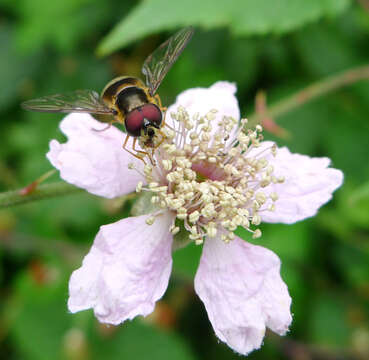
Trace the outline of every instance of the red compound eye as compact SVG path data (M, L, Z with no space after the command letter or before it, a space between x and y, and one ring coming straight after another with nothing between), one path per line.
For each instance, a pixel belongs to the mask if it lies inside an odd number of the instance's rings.
M149 103L150 104L146 104L141 107L144 118L145 118L158 127L160 127L162 120L162 113L158 107L156 105Z
M144 115L141 109L142 108L137 108L128 113L125 119L125 125L127 133L131 136L137 137L140 136L141 131L143 124L144 119Z
M156 127L160 127L162 120L162 114L160 110L156 105L152 104L146 104L142 106L135 109L128 113L125 119L125 125L127 133L131 136L137 137L141 135L141 130L143 127L145 119Z

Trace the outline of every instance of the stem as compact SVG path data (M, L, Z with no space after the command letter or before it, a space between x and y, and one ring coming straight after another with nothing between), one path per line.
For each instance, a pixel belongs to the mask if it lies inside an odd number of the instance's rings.
M67 183L63 182L55 182L55 183L39 185L35 190L28 194L24 195L22 193L23 189L5 192L0 194L0 208L8 207L25 203L32 201L58 196L70 194L78 192L83 191L83 190Z
M328 77L324 81L319 81L299 91L288 97L277 102L266 109L262 114L255 112L249 118L248 127L253 127L262 122L263 118L266 117L274 119L310 101L319 96L322 96L339 88L353 83L360 80L369 79L369 64L345 71L339 74Z

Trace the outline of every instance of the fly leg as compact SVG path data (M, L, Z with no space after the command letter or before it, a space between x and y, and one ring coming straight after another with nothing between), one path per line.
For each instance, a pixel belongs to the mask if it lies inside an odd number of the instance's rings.
M93 131L98 132L102 132L107 130L112 126L113 122L113 121L111 122L105 127L101 129L98 129L92 128Z
M159 130L161 129L156 129L157 133L159 133L161 137L160 141L156 144L155 145L151 150L151 156L149 156L150 161L153 166L157 165L156 164L154 159L153 159L155 151L164 141L167 138L163 131Z
M137 139L135 138L134 137L132 149L137 152L135 153L134 153L131 151L126 148L129 137L129 134L128 136L127 134L123 145L123 149L125 150L135 157L144 162L145 166L146 164L146 163L144 159L145 156L150 155L146 152L145 152L138 150L135 149L135 144Z
M149 152L136 149L136 143L137 139L136 137L133 141L133 144L132 149L137 152L137 156L135 157L142 156L142 160L144 161L145 165L146 163L143 159L146 155L149 159L151 164L154 166L156 165L155 160L153 158L153 151L151 155Z

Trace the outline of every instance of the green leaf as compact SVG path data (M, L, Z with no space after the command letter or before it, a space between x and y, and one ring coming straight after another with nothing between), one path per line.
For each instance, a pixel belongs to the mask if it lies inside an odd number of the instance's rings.
M22 92L23 88L27 86L25 79L35 70L40 62L40 56L35 55L26 57L17 53L14 48L14 33L13 28L4 24L0 24L0 50L1 54L0 61L0 76L2 88L0 95L0 112L14 104L17 95Z
M369 276L369 248L367 245L366 248L364 243L363 249L355 247L350 244L341 244L333 249L332 254L342 277L346 280L349 284L359 288L365 289L367 285L368 280ZM363 239L364 241L367 239Z
M356 189L353 192L350 200L353 205L355 205L361 202L368 202L369 200L369 181L367 181Z
M332 24L321 23L308 25L293 36L298 52L300 58L302 63L310 72L319 76L326 76L330 74L334 74L344 70L352 66L352 64L359 64L366 61L365 57L360 54L361 49L352 42L351 36L335 26L328 26Z
M72 0L56 1L34 0L21 0L21 6L14 7L21 20L17 28L17 46L24 51L29 51L36 50L47 44L51 44L60 49L69 50L74 47L82 37L88 35L95 30L96 25L102 21L107 12L107 3L94 0ZM95 2L99 7L95 7Z
M122 20L102 42L98 48L98 54L106 55L147 35L165 30L173 30L179 27L192 25L210 29L228 26L235 35L240 36L258 34L276 33L278 34L288 32L309 22L315 21L324 16L332 16L340 13L349 5L350 0L277 0L272 3L268 0L230 0L216 3L212 0L197 1L197 0L180 1L154 0L147 0L140 3L126 18Z
M186 247L178 250L173 253L173 273L183 276L185 276L192 280L196 273L199 263L201 255L202 250L202 246L198 246L193 243L191 243Z
M123 359L140 359L161 360L165 359L188 360L192 360L196 358L192 354L187 345L179 336L173 333L165 332L161 331L155 327L144 324L138 319L130 323L126 323L112 331L117 330L108 340L100 337L92 338L92 359L120 360Z
M309 327L311 339L314 343L325 346L329 346L337 348L341 348L347 346L348 341L349 341L350 329L346 319L347 317L347 305L339 298L339 294L321 293L317 293L313 302Z
M310 234L309 224L306 222L299 222L293 225L277 224L262 224L261 228L262 232L262 237L258 239L253 239L250 233L242 227L238 227L235 234L245 240L254 244L265 247L275 252L282 260L290 260L304 262L310 253L311 241L309 240Z
M178 229L180 229L178 233L173 236L173 241L172 250L175 251L182 248L188 246L191 241L189 237L190 233L185 228L183 220L176 219L175 222L175 226L180 228Z
M66 281L60 274L60 269L54 268L46 272L47 276L55 276L56 278L49 282L42 284L37 284L34 279L25 272L18 279L15 302L13 302L12 307L7 309L7 313L12 313L11 322L11 335L18 345L18 351L23 355L19 357L23 359L37 360L62 359L63 337L70 325L71 317L67 312L66 305Z
M353 221L355 223L365 228L369 228L369 181L356 188L352 192L349 196L347 200L348 205L347 209L350 213L350 217Z

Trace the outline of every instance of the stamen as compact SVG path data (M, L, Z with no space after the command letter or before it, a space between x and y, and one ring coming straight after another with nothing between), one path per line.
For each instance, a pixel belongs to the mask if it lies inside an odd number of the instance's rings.
M252 237L254 239L260 238L262 235L262 233L260 229L256 229L253 234Z
M274 211L278 195L274 192L269 193L263 190L271 184L284 182L284 178L275 176L273 167L267 162L267 152L275 154L277 149L274 145L263 149L255 154L255 150L250 157L251 150L259 147L262 140L262 128L259 124L254 131L243 129L248 120L242 119L233 139L228 141L237 122L234 118L225 116L218 124L214 123L217 111L213 109L203 116L197 113L191 117L183 107L179 107L177 112L171 114L175 128L166 130L166 137L163 143L155 153L157 166L145 165L143 172L148 188L143 188L143 181L137 184L136 191L148 190L153 193L151 203L160 206L162 213L166 209L174 214L176 218L183 221L184 227L189 233L189 238L196 244L202 244L205 239L209 241L218 236L226 242L232 241L235 236L234 232L238 226L242 226L256 238L261 237L261 231L254 228L260 225L262 220L260 213L266 211ZM169 229L172 234L177 234L181 229L173 224ZM150 216L146 221L151 225L155 218Z
M150 217L146 219L146 224L148 225L152 225L154 222L156 218L154 216L150 216Z
M128 166L127 166L129 170L134 170L144 178L146 177L144 173L143 173L138 169L137 169L133 163L129 163Z
M138 193L142 191L143 182L141 181L140 180L137 184L136 188L136 192Z

